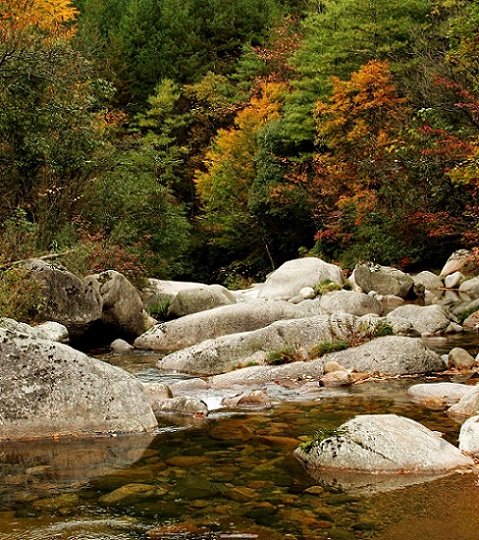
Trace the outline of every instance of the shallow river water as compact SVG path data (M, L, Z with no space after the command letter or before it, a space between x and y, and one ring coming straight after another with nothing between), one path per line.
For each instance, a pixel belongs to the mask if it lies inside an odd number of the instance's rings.
M292 452L300 442L320 428L331 429L360 413L395 413L417 420L432 429L443 432L449 441L456 445L460 425L442 410L430 410L412 402L406 395L407 388L415 382L452 380L431 377L394 379L368 382L340 392L317 391L295 395L265 411L229 411L218 409L205 419L165 416L155 434L52 441L28 441L20 444L6 443L0 445L0 540L87 540L176 539L209 540L255 538L263 540L290 539L346 540L363 539L386 540L477 540L479 536L479 487L476 473L454 474L443 477L418 478L398 477L390 484L372 476L359 488L339 477L316 481L309 477L295 459ZM171 379L172 374L162 374L153 369L155 356L138 355L133 357L107 357L109 361L121 365L144 380ZM437 348L452 346L439 343Z

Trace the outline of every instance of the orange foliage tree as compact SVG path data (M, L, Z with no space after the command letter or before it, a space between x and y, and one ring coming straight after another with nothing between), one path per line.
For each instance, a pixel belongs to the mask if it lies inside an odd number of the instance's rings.
M407 183L407 175L397 154L402 145L401 130L407 118L408 110L404 99L397 94L388 62L373 60L363 66L346 81L333 76L333 93L328 103L320 101L316 105L317 141L320 150L314 157L316 176L313 182L317 204L316 216L319 222L319 229L316 236L320 248L333 247L339 251L347 249L350 244L359 242L358 234L371 237L362 239L365 248L363 255L369 258L380 256L377 237L372 239L374 226L381 221L381 214L390 217L392 208L386 207L394 203L386 195L392 191L397 179Z

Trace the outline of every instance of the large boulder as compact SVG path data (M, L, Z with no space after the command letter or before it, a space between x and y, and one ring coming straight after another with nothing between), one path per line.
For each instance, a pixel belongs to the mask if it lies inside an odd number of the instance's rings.
M314 477L318 477L323 469L352 471L375 474L420 473L435 473L473 466L473 460L463 455L461 451L424 426L410 419L391 414L358 416L341 425L333 434L300 446L294 454Z
M442 371L445 367L444 363L440 356L426 347L421 338L417 338L397 336L383 336L369 341L362 345L326 355L325 360L334 360L344 367L361 372L391 374L413 374Z
M43 299L41 313L43 319L57 322L65 326L73 338L84 334L94 322L100 320L102 315L102 300L100 294L78 277L60 266L56 266L39 259L31 259L22 265L28 271L30 276L41 285Z
M449 351L448 356L448 368L454 368L460 370L471 370L477 365L476 360L469 352L464 349L460 347L455 347Z
M0 327L14 332L26 334L34 338L44 339L53 341L64 342L68 342L69 338L69 334L67 328L62 324L52 321L47 321L35 326L31 326L25 323L16 321L14 319L6 318L0 318Z
M440 276L443 277L447 276L456 272L462 272L467 266L470 262L472 254L470 250L465 249L461 249L452 253L446 262L440 273Z
M381 295L391 295L398 296L402 298L406 298L412 295L413 291L414 283L413 279L407 274L395 268L378 265L374 265L360 264L355 267L354 272L354 282L366 293L373 291Z
M474 456L479 456L479 416L476 415L466 420L462 425L460 430L459 439L459 446L460 450L467 454Z
M152 350L162 352L170 352L191 346L197 343L224 335L255 330L266 326L277 320L286 319L292 319L304 317L305 313L303 309L287 302L278 301L256 300L254 301L224 306L184 316L178 319L156 325L135 340L134 346L140 349Z
M143 302L145 310L149 311L152 308L160 304L172 302L176 296L180 291L199 288L203 286L203 284L196 282L183 282L167 280L161 280L153 278L148 278L146 284L139 292Z
M324 315L299 319L277 321L266 327L257 330L227 335L205 341L170 354L159 360L157 365L159 369L180 371L202 375L211 375L226 372L239 367L243 367L251 363L262 364L266 363L269 353L283 350L296 351L298 357L307 355L308 351L321 342L329 342L340 339L349 340L355 335L359 335L361 323L355 316L344 314Z
M230 305L236 303L235 297L225 288L219 285L205 285L201 287L181 290L178 293L171 303L168 310L168 317L175 318L225 305Z
M341 291L333 291L322 295L319 301L320 308L326 313L333 313L338 312L349 313L360 317L367 314L374 313L379 315L382 311L382 305L374 296L355 291L339 290Z
M472 313L464 320L462 324L463 328L468 329L472 329L477 330L479 327L479 310L477 310Z
M467 417L475 416L479 414L479 386L472 386L468 392L464 394L462 398L448 409L448 413L454 416Z
M454 289L459 288L460 284L465 280L465 276L460 272L455 272L451 274L446 275L444 279L444 284L447 289Z
M420 334L437 334L446 332L454 321L450 314L442 306L435 304L428 306L421 306L413 304L405 304L395 309L388 314L385 318L392 324L402 321L411 323L414 329Z
M286 262L269 275L259 293L259 298L266 298L282 300L288 300L298 296L301 290L306 287L313 287L327 280L335 282L342 286L344 281L341 268L335 265L314 257L307 257Z
M324 373L324 367L327 362L334 361L347 369L365 373L378 373L395 375L416 374L438 371L444 369L444 363L439 355L428 349L420 338L413 338L394 336L386 336L378 338L359 346L341 351L328 354L315 360L293 362L284 365L270 366L251 366L225 373L212 376L209 381L212 388L229 388L240 385L255 385L262 386L269 382L284 380L318 380Z
M429 271L422 271L416 275L412 276L415 286L422 286L426 290L435 290L443 288L444 286L443 280L435 274Z
M125 432L144 432L156 427L156 420L141 383L125 371L77 351L64 344L38 339L0 328L0 419L0 439L13 439L60 436L72 436L96 433Z
M118 331L118 335L123 335L129 337L138 337L144 330L143 303L137 290L124 275L114 270L108 270L98 274L92 275L85 277L85 282L101 296L102 300L102 323L114 328Z
M470 298L475 299L479 298L479 276L466 280L461 283L459 287L459 292L468 295Z

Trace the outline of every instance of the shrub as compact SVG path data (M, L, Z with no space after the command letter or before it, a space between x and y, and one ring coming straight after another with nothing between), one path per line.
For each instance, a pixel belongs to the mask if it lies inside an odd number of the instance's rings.
M467 318L471 315L479 310L479 306L475 305L458 314L457 316L458 322L462 325Z
M338 428L332 429L326 429L320 428L314 431L313 436L308 441L302 442L299 446L304 452L309 453L313 448L313 447L318 445L322 442L326 440L331 438L342 437L347 434L347 430Z
M383 319L379 319L372 320L367 323L363 324L360 329L363 334L365 339L368 340L374 339L380 337L391 335L393 334L393 329L390 323Z
M21 208L16 208L10 217L5 220L1 226L0 243L0 250L2 261L7 263L36 256L41 252L37 249L38 231L38 226L28 219L26 211Z
M327 354L339 351L346 349L350 347L350 343L344 340L337 339L330 341L324 341L317 344L310 352L310 356L313 358L317 358Z
M267 355L266 360L267 364L272 365L280 365L293 362L298 359L298 352L292 346L286 346L283 348L271 351Z
M167 317L168 311L171 304L171 300L166 300L153 304L148 310L149 314L153 317L158 320L165 320Z
M313 287L316 296L319 296L328 292L336 291L342 289L342 285L330 279L326 279L321 282Z
M14 319L18 321L31 324L39 321L43 305L43 300L42 287L40 283L31 277L29 271L18 267L10 267L0 271L0 316Z

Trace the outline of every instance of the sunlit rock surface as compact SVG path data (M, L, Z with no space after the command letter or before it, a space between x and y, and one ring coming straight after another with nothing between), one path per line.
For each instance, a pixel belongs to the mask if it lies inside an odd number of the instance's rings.
M208 339L213 339L223 335L255 330L266 326L280 319L293 319L305 316L305 312L301 308L287 302L281 301L255 300L253 301L224 306L192 314L170 321L156 325L135 340L134 346L140 349L152 350L162 352L172 352L195 344Z
M314 477L320 476L321 472L339 470L357 473L386 474L408 473L415 474L443 472L474 465L472 459L462 454L460 450L424 426L410 419L392 414L358 416L339 426L337 430L306 445L302 445L296 449L295 455Z
M266 298L284 300L288 300L298 295L303 288L308 287L314 287L327 279L342 285L344 281L341 268L335 265L314 257L305 257L307 258L296 259L288 261L282 265L276 270L269 275L261 289L259 295L260 298Z
M63 344L34 338L0 328L0 435L0 439L30 438L115 432L142 432L156 427L157 423L142 385L137 379L123 370L88 356Z

